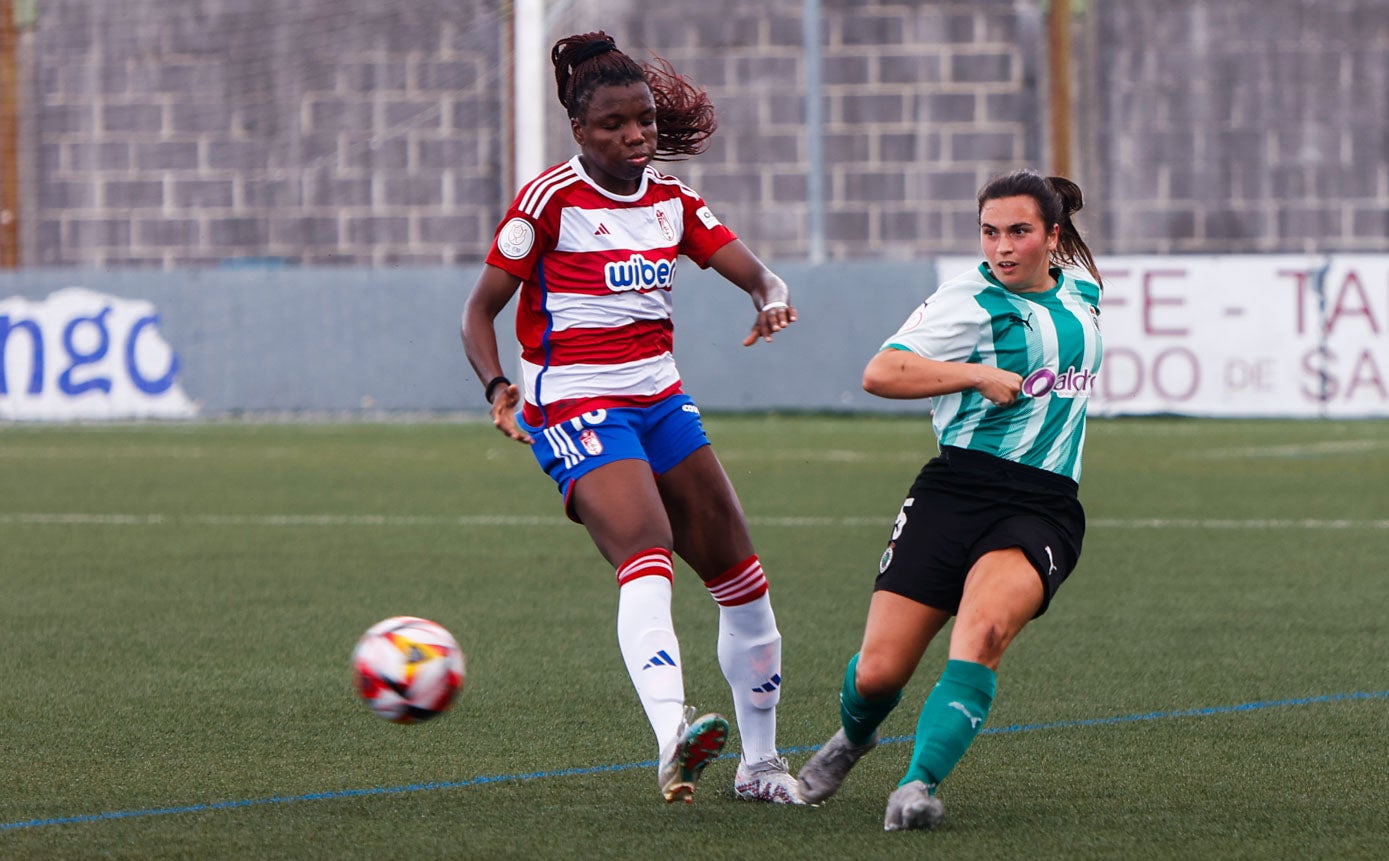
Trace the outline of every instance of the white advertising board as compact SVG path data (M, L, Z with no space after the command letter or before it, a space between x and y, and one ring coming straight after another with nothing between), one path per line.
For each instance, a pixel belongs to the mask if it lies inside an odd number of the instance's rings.
M1105 285L1101 306L1104 358L1090 408L1091 415L1159 414L1164 413L1219 417L1389 417L1389 259L1383 256L1243 255L1239 256L1142 256L1102 258L1099 262ZM979 258L951 258L938 261L941 281L978 262Z
M145 418L187 418L198 412L178 382L179 358L158 330L159 316L151 302L125 299L78 287L66 287L37 302L18 297L0 298L0 419L55 420Z
M458 313L479 269L421 268L380 270L312 269L268 272L223 270L81 273L83 287L74 287L74 273L36 270L0 274L0 421L166 418L258 412L482 411L481 382L472 377L458 340ZM1308 255L1104 257L1100 262L1106 282L1101 319L1106 356L1093 392L1092 415L1158 414L1234 417L1389 417L1389 255ZM933 261L871 261L778 267L791 286L801 321L770 345L740 348L748 323L738 315L738 294L711 270L682 271L677 343L687 387L705 408L727 410L806 409L923 412L926 403L872 397L860 388L863 364L937 284L980 262L974 255ZM498 337L509 338L509 315Z

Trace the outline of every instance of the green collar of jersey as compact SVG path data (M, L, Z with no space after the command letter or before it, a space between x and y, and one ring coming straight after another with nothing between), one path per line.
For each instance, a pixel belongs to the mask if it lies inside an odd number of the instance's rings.
M991 284L1005 290L1014 295L1028 297L1043 297L1055 294L1063 285L1064 273L1060 267L1049 267L1049 273L1056 281L1056 286L1050 290L1030 293L1020 293L1012 291L1000 282L993 274L986 260L979 264L978 272Z

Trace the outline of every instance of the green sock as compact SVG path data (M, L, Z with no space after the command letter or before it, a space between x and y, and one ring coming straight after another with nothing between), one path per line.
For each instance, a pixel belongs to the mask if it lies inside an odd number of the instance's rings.
M860 697L855 684L856 669L859 657L857 653L849 660L840 694L840 706L841 722L848 740L857 745L863 745L871 739L879 726L901 699L900 691L890 698L881 700L871 700Z
M967 661L949 660L943 673L924 704L918 722L915 743L909 769L899 786L917 780L925 782L933 792L963 756L978 733L990 709L996 689L996 673L984 665Z

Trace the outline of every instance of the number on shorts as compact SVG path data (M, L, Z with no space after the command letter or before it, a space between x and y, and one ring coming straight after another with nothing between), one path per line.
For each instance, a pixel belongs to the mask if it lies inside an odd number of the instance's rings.
M897 517L891 537L894 542L898 539L906 524L907 520L907 509L913 505L915 499L910 497L905 499Z

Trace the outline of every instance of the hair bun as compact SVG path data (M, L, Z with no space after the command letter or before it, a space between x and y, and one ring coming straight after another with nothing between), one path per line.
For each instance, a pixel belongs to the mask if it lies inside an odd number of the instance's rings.
M594 39L586 42L579 46L574 50L572 58L568 61L571 68L575 68L590 59L609 52L618 50L614 40L605 34L601 34L601 38Z
M1077 184L1067 178L1059 176L1049 176L1046 181L1058 195L1061 199L1066 213L1068 215L1078 212L1083 208L1084 203L1081 190Z

